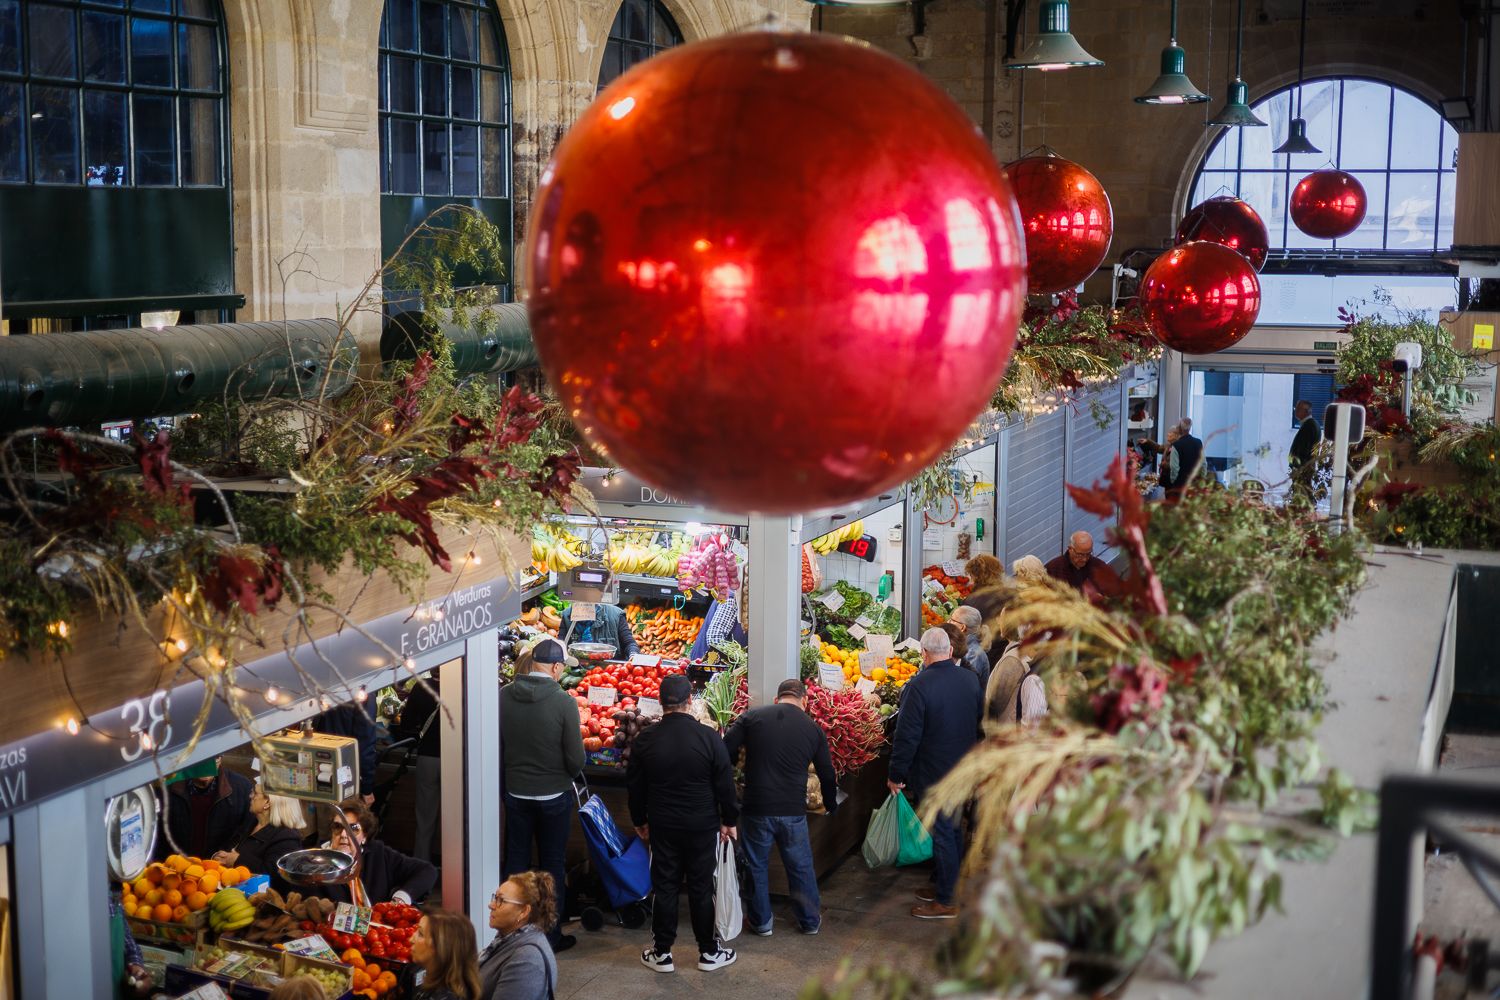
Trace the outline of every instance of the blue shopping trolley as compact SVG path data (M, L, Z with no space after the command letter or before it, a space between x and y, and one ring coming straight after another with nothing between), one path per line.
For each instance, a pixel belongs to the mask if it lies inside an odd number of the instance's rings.
M648 912L647 900L651 893L650 860L647 845L632 833L626 834L620 830L602 799L589 791L586 781L581 778L574 785L581 827L595 873L602 884L603 896L624 926L634 928L643 926ZM581 919L585 928L597 931L603 924L603 913L591 906L582 912Z

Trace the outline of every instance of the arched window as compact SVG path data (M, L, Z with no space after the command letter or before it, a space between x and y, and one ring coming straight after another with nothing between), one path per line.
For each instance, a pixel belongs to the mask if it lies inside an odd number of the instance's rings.
M670 14L659 0L624 0L611 27L606 45L597 88L601 91L627 70L663 50L683 43L684 37Z
M1452 244L1457 133L1428 102L1390 84L1359 78L1332 78L1307 81L1303 86L1302 113L1307 122L1308 138L1322 153L1291 156L1271 152L1286 136L1297 90L1294 86L1258 101L1252 108L1271 127L1224 129L1203 159L1191 190L1190 206L1217 194L1231 193L1249 202L1266 222L1273 251L1341 250L1362 252L1370 256L1390 256L1414 252L1429 254ZM1370 201L1362 226L1346 238L1331 242L1304 235L1290 220L1287 206L1290 192L1302 175L1331 164L1358 177Z
M0 0L0 247L5 317L90 317L66 325L125 325L145 311L217 311L239 303L233 292L232 207L228 191L226 59L220 0ZM103 201L85 188L112 189Z

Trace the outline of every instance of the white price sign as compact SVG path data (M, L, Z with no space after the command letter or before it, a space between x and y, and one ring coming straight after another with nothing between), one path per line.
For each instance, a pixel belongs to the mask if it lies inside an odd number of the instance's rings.
M209 982L182 996L179 1000L229 1000L227 995L217 983Z
M629 662L632 666L641 666L649 668L658 666L663 658L659 655L636 653L631 656Z
M960 576L964 575L964 571L965 565L963 561L957 560L947 560L942 565L943 573L951 577Z
M920 642L914 638L907 638L900 643L895 645L895 649L902 651L907 650L916 651L920 650Z
M372 913L372 908L357 906L351 903L338 903L331 924L334 929L342 933L355 934L365 934L369 929Z
M862 626L856 622L856 623L849 626L848 631L849 635L856 640L864 639L868 633L866 627Z
M877 686L871 678L862 678L855 684L855 690L862 694L870 694L875 693Z
M944 589L943 585L931 578L925 578L923 584L923 591L927 594L933 594L942 593Z
M867 650L860 653L858 659L861 672L867 677L872 673L874 669L884 664L884 657L878 652Z
M587 698L589 704L607 707L615 705L618 699L618 690L613 687L590 687Z
M842 594L836 590L832 590L820 597L819 601L831 611L837 612L845 603L845 599Z
M867 638L866 643L868 649L872 652L879 653L882 659L895 655L895 647L891 636L872 632Z
M642 718L657 718L664 714L658 698L643 697L637 700L637 708Z
M845 688L845 683L842 668L835 664L819 663L819 679L820 685L831 690L841 690Z
M867 615L860 615L854 623L867 630L874 625L874 620Z
M596 604L588 602L576 602L571 605L570 610L572 622L591 622L595 620L595 614Z

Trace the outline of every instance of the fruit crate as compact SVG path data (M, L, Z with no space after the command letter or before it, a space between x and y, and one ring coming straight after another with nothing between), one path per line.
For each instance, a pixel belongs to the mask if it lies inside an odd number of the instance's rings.
M206 938L208 915L206 909L189 913L184 922L161 922L149 919L134 917L126 918L127 924L138 943L156 943L179 947L201 948Z
M298 972L304 970L328 974L341 978L344 984L342 991L333 994L324 988L329 1000L342 1000L353 997L353 971L349 966L339 963L303 956L282 953L283 963L282 972L284 978L290 978Z

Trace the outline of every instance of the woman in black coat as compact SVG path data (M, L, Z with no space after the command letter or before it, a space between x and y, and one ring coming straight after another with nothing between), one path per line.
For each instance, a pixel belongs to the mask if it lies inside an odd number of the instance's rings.
M355 900L348 884L323 886L321 892L328 898L338 902L356 902L368 907L378 902L395 901L411 904L419 902L429 893L437 879L437 869L429 863L403 854L380 841L371 839L377 830L377 821L361 799L348 799L340 807L360 846L361 858L359 880L366 898ZM348 840L350 835L343 825L335 822L329 846L353 855L353 847Z
M258 782L250 798L250 813L236 832L232 847L215 853L213 859L226 866L242 865L253 873L270 875L275 886L283 893L287 888L278 871L277 863L284 854L301 849L306 826L305 816L301 803L294 799L277 795L268 795Z

